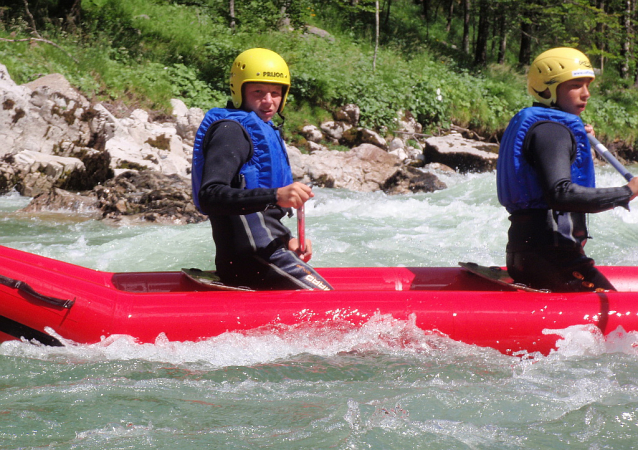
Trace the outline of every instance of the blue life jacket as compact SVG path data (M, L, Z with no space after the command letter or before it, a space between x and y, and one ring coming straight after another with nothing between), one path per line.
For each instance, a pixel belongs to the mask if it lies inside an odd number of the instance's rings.
M526 209L550 209L543 197L543 191L535 169L528 163L523 153L523 145L526 135L533 125L540 121L550 121L560 123L568 127L574 136L577 146L576 156L571 166L571 182L586 187L595 187L595 178L593 160L591 153L591 147L583 123L578 116L558 110L544 107L533 106L523 109L512 118L504 134L501 142L497 164L497 189L499 202L511 213L517 210Z
M213 108L207 112L197 132L194 143L192 163L192 185L193 199L196 206L200 211L198 195L203 175L205 157L203 147L206 134L211 125L220 120L234 120L245 128L252 142L253 150L252 158L241 167L240 172L244 179L246 189L261 188L277 188L287 186L293 182L290 165L283 141L279 132L270 121L266 123L255 113L242 110L219 108Z

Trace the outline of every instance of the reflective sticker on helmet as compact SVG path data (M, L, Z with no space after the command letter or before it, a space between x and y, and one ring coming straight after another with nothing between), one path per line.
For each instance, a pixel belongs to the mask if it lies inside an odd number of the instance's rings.
M576 70L572 71L572 75L574 78L585 77L595 77L594 71L593 70L585 69L578 69L580 70Z

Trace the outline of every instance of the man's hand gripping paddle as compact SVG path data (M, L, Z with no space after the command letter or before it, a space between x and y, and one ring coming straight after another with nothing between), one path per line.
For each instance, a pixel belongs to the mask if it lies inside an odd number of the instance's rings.
M297 209L297 226L299 246L300 252L303 254L305 251L305 214L304 205Z
M616 169L627 181L630 181L634 176L612 155L605 146L598 141L593 135L588 133L587 135L591 144L593 145L596 152L604 159Z

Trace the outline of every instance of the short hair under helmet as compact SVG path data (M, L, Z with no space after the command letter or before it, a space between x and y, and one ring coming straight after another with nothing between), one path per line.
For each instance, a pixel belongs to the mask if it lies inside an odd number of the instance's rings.
M286 101L290 85L290 75L288 66L281 56L275 52L264 48L254 48L245 51L238 55L233 63L230 73L230 88L232 101L235 108L240 108L243 100L242 95L242 88L245 83L250 82L279 84L283 86L282 93L282 100L278 112L283 111Z
M567 47L561 47L548 50L540 54L534 61L530 67L528 74L528 92L539 102L548 106L554 106L557 100L557 86L562 82L577 78L590 78L593 80L595 76L592 66L586 55L576 49ZM539 95L547 90L551 93L549 99Z

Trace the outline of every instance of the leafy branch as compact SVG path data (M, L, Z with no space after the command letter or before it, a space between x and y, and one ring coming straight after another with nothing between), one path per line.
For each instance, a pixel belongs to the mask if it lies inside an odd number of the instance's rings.
M29 9L27 0L23 0L27 17L28 17L31 27L32 33L35 37L16 39L0 38L0 42L40 42L48 44L53 46L57 48L67 55L71 59L77 64L80 62L70 54L56 43L42 37L37 30L34 18Z

